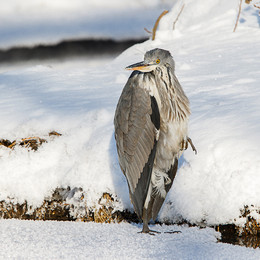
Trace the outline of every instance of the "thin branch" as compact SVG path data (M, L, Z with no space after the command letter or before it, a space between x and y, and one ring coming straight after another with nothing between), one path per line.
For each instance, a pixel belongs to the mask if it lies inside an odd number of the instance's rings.
M144 29L147 33L151 34L153 33L146 28L144 28Z
M175 29L175 25L179 18L179 17L181 14L184 8L185 4L184 3L176 19L173 24L173 31Z
M242 0L240 0L239 10L238 13L236 22L233 32L235 32L237 27L240 15L241 11L242 4Z
M254 3L254 7L260 9L260 6L258 6L255 4ZM259 3L258 2L258 4L259 4Z
M156 31L160 20L163 16L169 12L170 11L164 10L166 11L163 11L159 17L157 19L153 28L152 35L152 40L155 40Z
M259 2L255 4L254 3L254 7L258 9L260 9L260 6L258 6L256 4L260 5L258 4L260 4ZM260 16L260 12L259 10L259 14Z

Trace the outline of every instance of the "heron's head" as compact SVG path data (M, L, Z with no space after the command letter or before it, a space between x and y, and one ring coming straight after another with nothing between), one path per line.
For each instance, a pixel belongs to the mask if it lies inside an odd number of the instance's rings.
M145 53L144 57L144 61L136 63L125 68L128 70L137 70L143 72L150 72L156 69L157 67L168 66L172 68L174 71L175 64L174 66L174 61L169 51L162 49L156 48Z

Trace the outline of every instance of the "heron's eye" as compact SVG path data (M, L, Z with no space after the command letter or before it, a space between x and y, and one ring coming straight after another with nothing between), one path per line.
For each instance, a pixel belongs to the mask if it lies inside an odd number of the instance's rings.
M158 65L160 63L160 59L157 59L156 62Z

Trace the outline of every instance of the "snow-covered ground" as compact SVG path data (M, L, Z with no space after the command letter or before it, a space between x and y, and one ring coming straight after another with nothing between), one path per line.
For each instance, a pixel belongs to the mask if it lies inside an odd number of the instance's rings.
M138 233L142 226L133 224L105 224L74 222L55 222L4 220L0 220L0 258L5 259L9 257L14 259L171 259L175 260L186 259L200 260L217 259L249 259L251 260L260 258L260 251L251 248L247 248L225 244L217 243L218 234L211 228L201 229L194 227L190 228L182 226L153 226L154 229L163 233L154 236ZM180 231L182 233L165 233L163 232Z
M50 195L56 187L82 187L86 193L89 206L95 206L103 192L109 192L118 198L117 209L132 209L128 194L128 188L124 177L119 168L113 134L113 119L115 108L123 87L130 73L124 69L127 65L140 61L147 50L158 47L170 50L176 62L176 73L191 103L190 135L198 151L196 156L190 149L184 153L176 179L159 216L159 220L175 222L183 218L193 223L220 224L229 223L244 224L245 219L239 217L245 205L252 205L256 208L260 206L260 155L260 52L260 37L258 9L243 3L243 9L236 33L232 33L234 27L238 9L238 1L211 0L206 2L201 0L187 0L173 32L172 26L182 6L181 1L176 4L171 12L161 20L156 40L133 46L114 60L106 59L94 65L85 60L74 60L63 65L54 63L18 67L14 69L6 67L0 69L0 89L1 93L0 108L0 138L12 140L32 136L37 136L48 139L36 152L29 152L21 147L17 147L12 151L5 147L0 147L0 201L10 197L19 202L26 200L33 206L39 206L45 197ZM69 254L80 252L87 254L87 248L94 248L97 257L102 256L97 249L98 237L102 242L103 248L112 256L135 257L164 258L151 245L151 240L161 244L164 254L179 259L209 259L215 258L237 259L241 256L246 259L259 259L259 251L220 244L216 244L216 233L209 229L204 229L177 227L162 227L166 229L183 229L183 234L163 234L154 237L135 234L141 227L129 224L111 225L101 225L90 223L75 223L0 221L3 242L4 246L0 253L7 252L8 246L18 248L25 257L31 253L36 257L39 252L56 250L57 259L63 250ZM52 139L47 134L53 130L62 133L61 137ZM252 206L252 215L258 220L259 216ZM57 238L59 245L49 243ZM27 238L19 242L19 236ZM22 250L29 246L32 251ZM36 237L42 241L37 245ZM47 239L44 234L51 234ZM11 251L12 257L17 252ZM131 252L127 255L127 247Z
M260 148L259 144L260 122L260 92L258 84L260 80L259 28L254 27L257 21L240 23L236 33L232 33L237 11L236 1L230 1L228 5L223 1L211 1L199 12L200 1L188 1L173 32L169 25L179 11L181 3L161 22L156 41L148 41L130 48L115 60L105 60L93 67L86 60L72 61L62 65L56 63L5 70L0 75L1 100L0 104L1 138L12 140L32 136L45 137L49 142L42 145L38 151L28 153L26 149L17 147L12 153L8 148L1 147L0 152L1 167L0 200L10 197L22 202L26 200L34 206L40 205L45 196L50 195L56 187L82 187L89 197L88 202L90 206L95 205L103 192L110 192L119 198L117 209L131 208L127 185L118 165L113 133L113 116L117 101L129 74L123 67L141 60L145 51L158 47L170 50L176 62L176 73L191 102L190 135L199 151L197 156L190 150L184 153L176 180L159 217L162 221L166 220L175 221L181 217L193 223L204 221L209 224L228 223L239 222L240 209L247 205L260 206L260 192L258 188L260 181ZM62 136L51 141L47 134L53 130L60 132ZM222 18L212 16L212 9Z

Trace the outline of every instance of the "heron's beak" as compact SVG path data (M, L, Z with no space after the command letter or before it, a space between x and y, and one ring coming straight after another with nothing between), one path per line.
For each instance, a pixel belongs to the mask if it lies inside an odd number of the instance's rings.
M137 70L143 72L149 72L155 69L156 65L152 64L146 63L144 61L142 62L136 63L125 68L128 70Z

